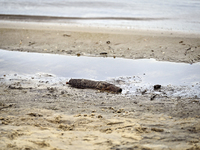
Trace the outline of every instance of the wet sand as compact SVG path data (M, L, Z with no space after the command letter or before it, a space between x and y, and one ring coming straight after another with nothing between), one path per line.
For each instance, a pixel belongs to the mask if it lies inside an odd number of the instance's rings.
M176 98L159 96L151 100L151 96L147 94L131 96L117 94L113 94L96 90L78 89L73 88L63 82L58 82L53 84L32 78L28 79L21 79L16 77L2 76L0 80L0 140L1 149L47 149L51 150L72 149L143 149L150 150L159 149L195 150L200 149L200 102L198 98L188 98L180 97ZM80 55L96 57L102 57L102 53L108 57L121 57L130 59L145 58L154 58L158 60L164 60L176 62L185 62L190 63L199 62L200 58L200 40L199 35L192 35L188 33L177 33L153 31L142 31L110 29L87 28L81 27L65 26L42 24L35 24L21 23L17 24L11 23L0 23L0 48L9 50L24 51L43 53L53 53L67 55ZM49 80L53 77L49 76Z
M66 25L38 23L19 23L10 22L5 23L0 23L0 34L1 32L0 41L0 49L23 51L43 53L53 53L67 55L101 56L105 54L109 57L119 57L132 59L153 58L157 60L161 60L176 62L181 62L194 63L200 61L200 35L198 34L183 33L177 32L150 31L140 30L140 31L131 29L127 30L126 29L114 28L87 27L81 26Z

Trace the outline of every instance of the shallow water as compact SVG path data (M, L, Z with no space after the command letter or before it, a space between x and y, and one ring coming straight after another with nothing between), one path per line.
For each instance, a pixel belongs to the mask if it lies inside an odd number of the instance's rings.
M153 59L140 59L136 60L119 58L95 57L86 57L66 56L54 54L29 53L25 52L19 52L0 50L0 75L15 73L20 74L35 74L41 72L46 73L53 74L59 77L74 78L86 78L98 80L105 80L111 78L121 77L128 76L132 77L135 76L139 76L143 82L148 83L155 84L157 83L166 85L170 84L177 85L194 84L200 80L200 63L190 64L181 63L163 62L157 61Z
M168 1L152 0L151 1L145 0L136 1L130 0L103 0L99 1L89 0L42 0L44 1L38 0L0 0L0 14L22 15L27 15L26 20L35 19L29 16L45 16L64 17L68 18L54 18L52 22L59 22L60 19L65 23L74 23L94 25L117 26L129 28L160 29L169 30L197 32L200 33L200 0L166 0ZM87 18L90 20L78 19L75 17L82 18ZM48 18L43 17L44 21Z
M67 56L55 54L47 54L35 53L21 52L0 50L0 77L6 76L11 79L18 78L27 78L31 79L32 78L49 82L56 83L60 82L64 84L68 80L71 78L83 78L97 80L105 80L118 86L122 87L124 94L137 94L142 92L142 90L148 89L152 94L152 89L153 85L157 84L161 84L164 89L165 89L165 93L169 92L169 95L182 96L195 96L200 97L200 63L191 64L179 63L167 62L163 62L157 61L153 59L140 59L136 60L119 58L97 57L85 57Z

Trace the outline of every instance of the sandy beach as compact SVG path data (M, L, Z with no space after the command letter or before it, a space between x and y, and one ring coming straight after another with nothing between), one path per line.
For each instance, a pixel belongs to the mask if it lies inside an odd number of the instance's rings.
M129 96L119 94L115 94L89 89L75 89L64 83L51 84L42 80L16 78L11 78L7 75L0 77L0 149L4 150L9 149L17 150L22 149L30 150L35 149L61 150L70 149L83 149L92 150L96 149L129 150L173 150L200 150L200 100L196 97L187 98L183 97L179 97L175 98L158 96L152 100L152 95L148 94L144 94ZM154 58L159 61L182 62L193 64L200 61L200 35L192 33L187 33L164 31L155 31L127 29L91 27L42 23L21 23L5 21L0 23L0 49L15 51L44 53L48 53L77 56L103 57L117 57L129 59L133 59Z
M22 23L6 22L0 24L0 34L1 32L0 41L1 41L0 46L1 49L22 51L28 52L47 53L53 53L67 55L101 56L102 57L101 53L106 53L106 57L119 57L132 59L153 58L157 60L164 61L180 62L193 63L200 61L200 38L199 34L163 31L153 31L139 30L130 29L130 30L118 28L107 28L80 26L38 23Z

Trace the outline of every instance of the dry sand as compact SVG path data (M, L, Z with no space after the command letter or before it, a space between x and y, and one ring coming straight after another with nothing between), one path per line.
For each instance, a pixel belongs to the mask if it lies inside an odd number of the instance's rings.
M165 149L190 150L200 150L200 101L196 98L185 98L157 97L151 101L149 95L127 96L119 94L114 94L93 90L72 88L64 83L52 84L32 79L12 79L6 82L9 77L5 76L0 78L0 149L46 149L53 150L76 149L103 149L123 150L130 149L156 150ZM176 62L186 62L190 63L199 62L200 58L200 36L183 33L160 32L111 29L104 29L43 24L17 23L6 23L0 23L0 48L10 50L71 55L102 56L100 53L107 53L107 57L142 58L154 58L158 60L164 60Z

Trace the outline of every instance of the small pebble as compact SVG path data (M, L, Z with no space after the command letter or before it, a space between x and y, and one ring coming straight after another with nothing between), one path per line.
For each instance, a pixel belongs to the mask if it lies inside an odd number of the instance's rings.
M103 118L102 115L98 115L97 118Z
M108 44L110 44L110 41L105 42Z

